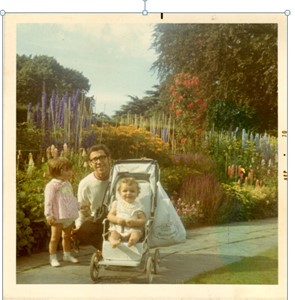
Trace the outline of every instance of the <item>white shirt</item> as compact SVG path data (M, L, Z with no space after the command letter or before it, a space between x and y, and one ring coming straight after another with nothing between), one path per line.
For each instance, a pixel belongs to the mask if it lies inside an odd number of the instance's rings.
M100 180L95 177L93 172L92 172L80 181L78 188L78 201L80 204L79 216L75 223L77 229L87 220L94 216L97 209L102 206L103 200L106 190L108 186L109 180L104 181Z

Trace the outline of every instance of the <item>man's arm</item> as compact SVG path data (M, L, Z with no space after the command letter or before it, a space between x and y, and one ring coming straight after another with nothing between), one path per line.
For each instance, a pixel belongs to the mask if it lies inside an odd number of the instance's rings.
M80 204L79 217L76 219L75 224L76 228L78 228L83 224L86 219L87 218L91 216L90 203L90 202L88 199L86 191L86 188L80 183L78 187L78 201Z

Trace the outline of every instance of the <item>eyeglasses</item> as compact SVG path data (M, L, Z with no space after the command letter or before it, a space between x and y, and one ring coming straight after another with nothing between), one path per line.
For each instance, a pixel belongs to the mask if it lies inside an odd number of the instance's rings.
M102 161L106 159L108 157L106 155L102 155L100 156L95 157L91 159L90 158L90 162L95 163L99 161Z

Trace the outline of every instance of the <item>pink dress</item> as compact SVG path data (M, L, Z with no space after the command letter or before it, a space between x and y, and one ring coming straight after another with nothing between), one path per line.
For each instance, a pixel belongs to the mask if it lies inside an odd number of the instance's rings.
M64 181L56 179L53 179L46 185L44 195L45 193L45 199L44 212L46 217L51 216L55 217L57 222L64 219L72 219L74 220L78 218L79 203L75 197L73 191L72 186L69 181Z

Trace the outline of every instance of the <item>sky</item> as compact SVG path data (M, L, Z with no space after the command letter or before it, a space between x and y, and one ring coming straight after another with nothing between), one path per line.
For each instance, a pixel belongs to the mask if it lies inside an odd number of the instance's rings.
M79 71L88 79L91 86L88 96L94 96L96 102L95 113L103 112L110 116L114 114L116 110L120 110L122 105L127 103L131 100L127 95L143 97L147 90L153 90L153 86L158 84L157 74L150 70L153 63L156 59L156 55L155 50L151 49L152 37L154 25L149 23L139 24L117 23L82 23L78 24L60 23L26 23L17 25L17 54L22 55L46 55L55 58L63 67L73 69Z

